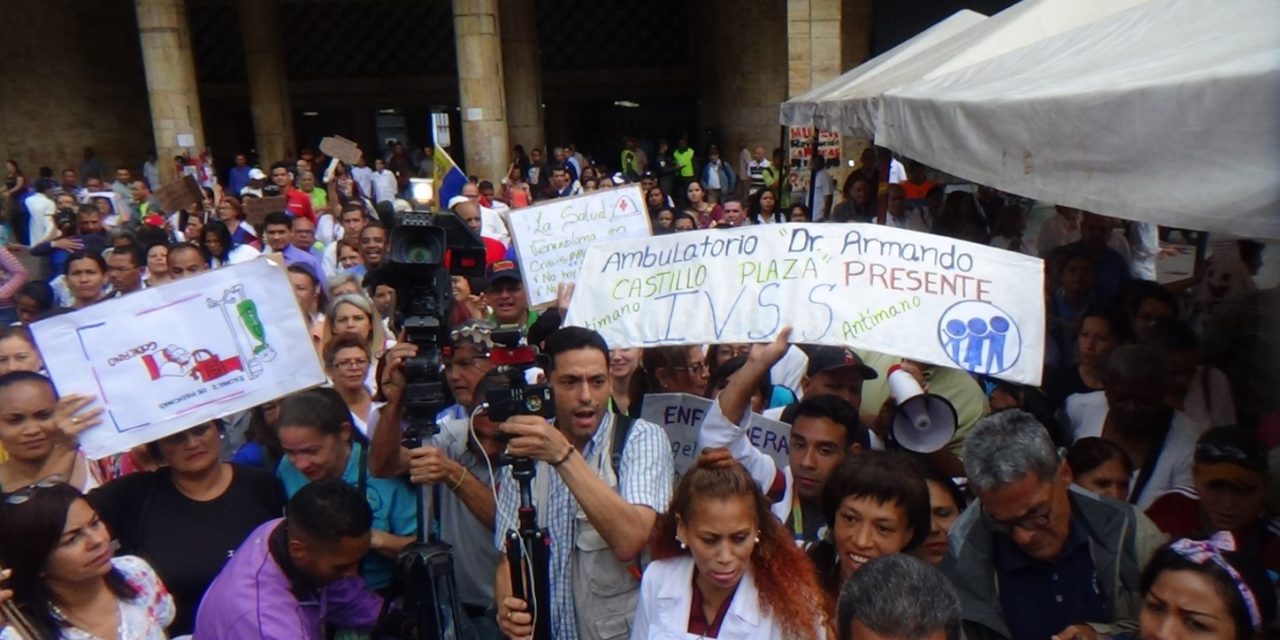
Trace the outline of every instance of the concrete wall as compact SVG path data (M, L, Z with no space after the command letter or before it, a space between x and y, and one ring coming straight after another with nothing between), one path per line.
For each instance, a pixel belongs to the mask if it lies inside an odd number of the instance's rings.
M129 0L6 0L0 28L0 56L4 69L0 89L0 156L17 160L29 177L34 177L39 166L48 165L59 171L66 166L78 167L83 146L94 147L108 172L121 163L138 170L152 144L151 125L133 3Z
M698 64L696 79L700 86L700 118L705 129L713 130L725 158L736 163L738 151L743 147L763 146L770 150L780 145L779 104L785 99L788 87L787 20L785 1L739 2L731 0L703 0L690 8L691 18L699 28L695 30L693 46ZM706 150L699 148L699 156Z

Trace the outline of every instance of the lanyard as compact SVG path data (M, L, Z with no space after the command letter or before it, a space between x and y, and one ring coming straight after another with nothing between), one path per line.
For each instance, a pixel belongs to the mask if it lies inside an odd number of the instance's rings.
M803 541L805 533L803 519L803 512L798 495L793 495L792 514L792 519L793 531L795 539Z

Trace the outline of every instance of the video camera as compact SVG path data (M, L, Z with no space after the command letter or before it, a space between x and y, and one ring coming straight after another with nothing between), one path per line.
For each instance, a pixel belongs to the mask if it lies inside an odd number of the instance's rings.
M379 214L384 222L393 223L388 243L387 264L374 276L396 290L395 325L418 350L416 355L405 360L403 371L406 381L402 397L406 424L403 445L415 449L440 432L436 417L448 401L441 363L450 338L449 318L452 302L452 275L473 277L484 273L484 243L453 214L435 214L429 211L414 211L396 217L390 207L379 207ZM401 601L404 617L399 637L420 640L461 640L462 611L457 598L450 546L437 539L433 491L419 487L418 541L402 550L398 562Z
M488 418L496 422L502 422L515 415L535 415L550 419L555 415L553 394L549 385L530 383L527 379L527 373L534 367L540 367L545 371L549 368L545 356L536 354L532 347L524 343L524 335L518 328L493 331L490 335L494 343L489 359L508 377L508 387L487 391L485 398Z

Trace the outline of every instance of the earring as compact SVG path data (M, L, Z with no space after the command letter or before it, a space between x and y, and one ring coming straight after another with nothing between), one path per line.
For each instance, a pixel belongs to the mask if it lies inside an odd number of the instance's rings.
M761 542L760 536L757 534L754 539L754 541L757 545L758 544Z
M679 544L680 549L684 550L688 549L688 547L684 541L678 538L677 537L677 541Z

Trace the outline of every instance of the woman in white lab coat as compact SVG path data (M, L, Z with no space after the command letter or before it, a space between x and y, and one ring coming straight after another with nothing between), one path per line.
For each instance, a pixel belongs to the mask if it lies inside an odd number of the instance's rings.
M746 470L724 448L706 451L679 482L667 513L659 517L657 536L653 544L654 561L644 573L631 640L704 638L780 640L820 640L827 637L826 595L819 586L812 566L782 524L771 515L768 502Z

